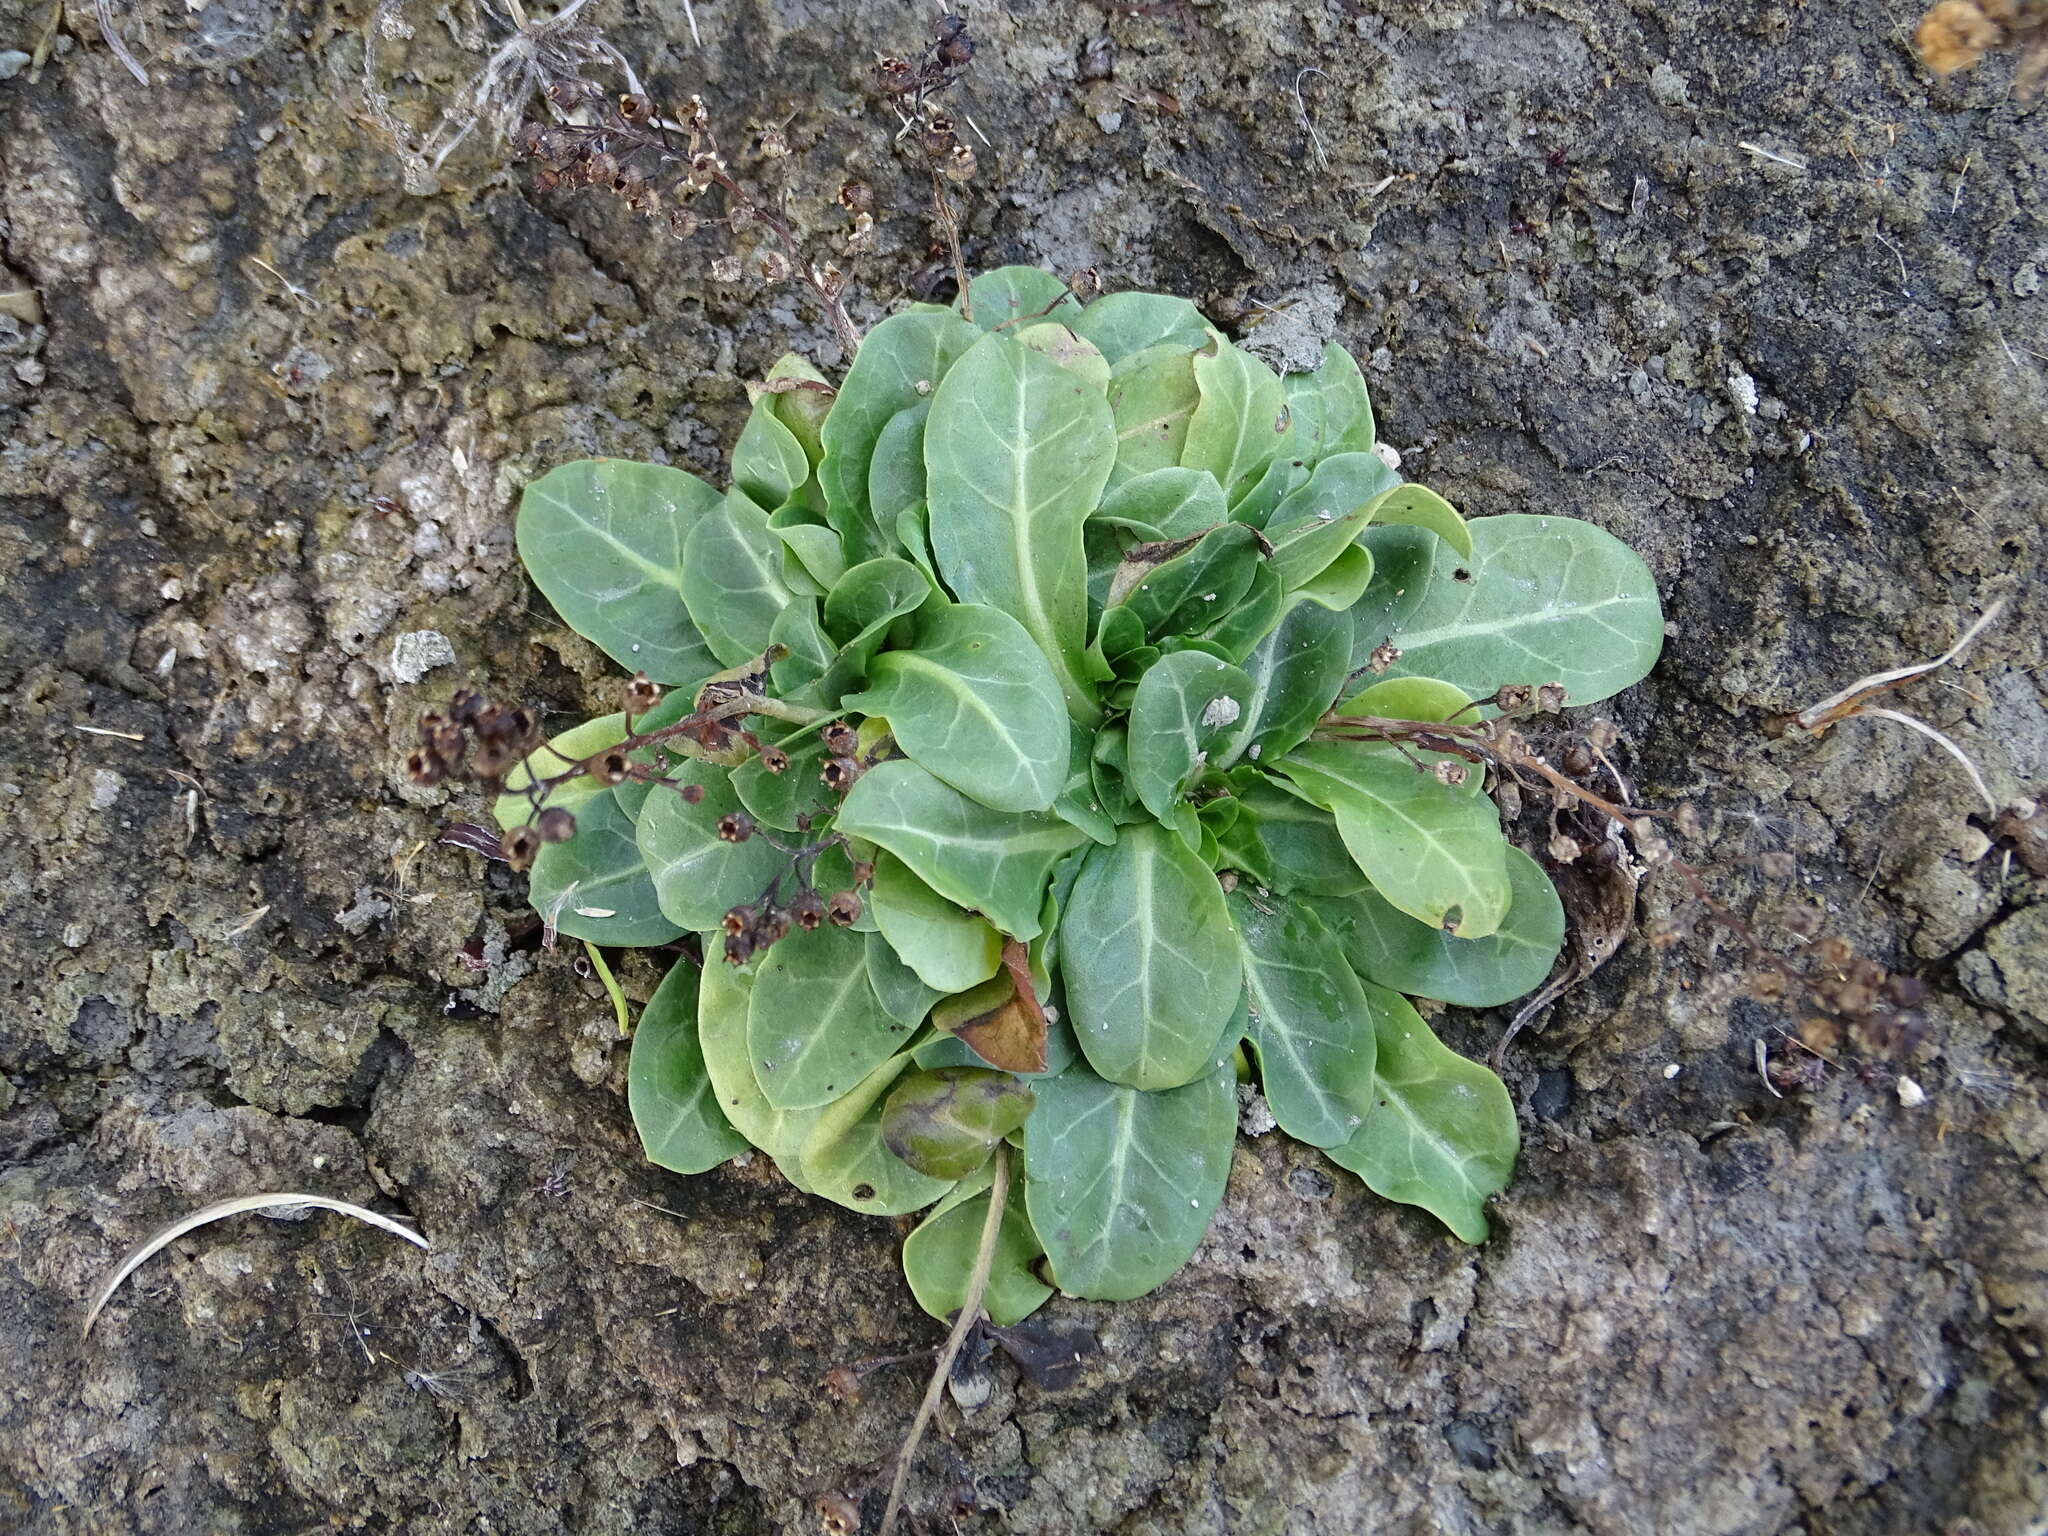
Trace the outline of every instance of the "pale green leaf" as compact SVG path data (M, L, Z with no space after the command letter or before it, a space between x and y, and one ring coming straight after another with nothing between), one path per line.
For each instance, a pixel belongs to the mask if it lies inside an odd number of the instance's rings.
M1099 501L1114 453L1114 431L1104 398L1066 370L999 334L982 339L950 369L934 398L926 433L929 532L937 568L959 601L998 607L1019 621L1055 667L1070 712L1087 722L1097 713L1080 667L1088 620L1082 522Z
M1038 1106L1025 1128L1026 1203L1033 1229L1044 1245L1054 1280L1066 1294L1100 1300L1128 1300L1152 1291L1178 1271L1199 1245L1226 1185L1238 1125L1234 1077L1226 1065L1169 1092L1145 1092L1109 1083L1080 1065L1037 1085Z
M906 1052L881 1061L849 1091L821 1111L800 1152L801 1163L812 1192L852 1210L883 1216L903 1215L931 1204L947 1191L951 1183L916 1172L890 1151L882 1135L885 1096L891 1086L912 1063ZM766 967L758 987L767 981Z
M666 466L602 459L566 463L528 485L522 496L515 535L520 556L535 584L567 624L628 670L642 670L663 684L695 684L718 666L683 603L686 534L721 504L718 493L696 477Z
M848 793L835 824L840 832L869 840L890 851L949 901L984 914L1001 932L1026 941L1040 932L1040 905L1053 865L1085 838L1082 832L1051 815L996 812L959 793L913 762L898 759L869 768Z
M1194 537L1226 521L1228 515L1222 492L1214 478L1202 471L1174 465L1124 480L1104 497L1101 505L1090 516L1089 521L1123 528L1143 540L1160 541Z
M822 1113L822 1106L798 1111L779 1110L764 1097L752 1071L748 1041L753 974L715 959L709 959L700 979L698 1005L699 1041L719 1107L737 1132L773 1159L793 1184L809 1193L810 1186L801 1169L801 1148ZM707 957L719 954L719 936L706 934L702 946Z
M1520 1143L1514 1107L1505 1087L1493 1073L1445 1048L1410 1004L1396 993L1362 982L1377 1041L1375 1104L1356 1137L1326 1151L1333 1161L1357 1174L1380 1196L1429 1210L1465 1243L1483 1242L1488 1232L1483 1203L1508 1183Z
M1369 888L1322 907L1352 966L1363 978L1402 993L1474 1008L1504 1005L1534 990L1548 975L1561 949L1565 928L1564 913L1554 884L1533 858L1510 845L1506 857L1511 896L1506 917L1493 934L1481 939L1460 939L1419 922L1394 908Z
M880 932L900 959L928 986L947 994L965 991L993 977L1002 964L1003 937L984 919L966 911L943 898L899 860L883 851L876 856L874 880L868 899Z
M640 1015L630 1050L627 1079L629 1108L648 1161L684 1174L700 1173L747 1150L749 1142L735 1130L718 1104L698 1036L699 968L686 958L677 960Z
M1227 504L1234 506L1250 491L1278 454L1288 430L1289 418L1284 388L1273 370L1253 355L1219 340L1194 355L1192 366L1200 400L1190 418L1179 462L1211 473L1224 489Z
M749 1012L748 1048L754 1076L768 1102L783 1109L802 1109L826 1104L848 1093L909 1039L910 1029L886 1013L868 982L864 936L827 924L813 931L795 930L777 942L758 963Z
M997 268L983 273L970 280L968 295L974 325L984 331L1015 330L1036 318L1068 319L1079 316L1080 306L1064 281L1050 271L1022 265Z
M924 435L931 404L927 398L896 414L884 427L875 446L868 473L868 504L878 525L885 532L898 532L898 520L906 510L925 501L927 477L924 455Z
M1242 956L1248 1007L1248 1039L1258 1058L1263 1092L1276 1121L1288 1134L1311 1145L1330 1147L1351 1140L1373 1106L1375 1042L1365 998L1337 940L1303 900L1273 892L1258 897L1241 887L1228 898Z
M867 690L841 698L843 708L887 719L894 738L913 760L968 796L997 810L1048 810L1065 782L1070 750L1069 721L1052 668L1021 625L1000 610L971 603L927 608L920 616L915 645L879 654L869 665Z
M614 946L657 946L680 937L683 929L662 915L654 884L637 848L635 823L611 790L604 790L577 807L577 833L569 842L543 846L530 873L529 899L534 909L568 937Z
M1190 351L1207 343L1215 333L1190 300L1172 296L1132 291L1103 296L1087 304L1078 314L1062 314L1063 321L1079 335L1091 341L1111 365L1154 346L1169 345Z
M1476 698L1488 697L1504 684L1562 683L1573 706L1594 703L1634 684L1649 672L1662 648L1663 620L1654 580L1641 559L1623 543L1591 524L1567 518L1511 514L1478 519L1469 525L1475 549L1460 581L1446 556L1435 558L1424 596L1393 633L1403 654L1395 670L1446 679Z
M1194 371L1194 353L1176 348L1156 348L1134 354L1114 372L1107 398L1112 411L1115 437L1114 468L1106 484L1115 489L1132 478L1180 465L1190 422L1200 399Z
M1393 487L1372 503L1369 509L1371 520L1380 524L1418 527L1441 538L1462 559L1472 559L1474 548L1469 526L1451 505L1434 491L1420 485L1407 484Z
M782 578L782 545L769 528L768 515L743 492L735 491L694 523L684 544L682 594L691 615L720 664L730 667L761 653L770 642L773 623L793 598Z
M1035 351L1084 380L1098 391L1106 392L1111 376L1109 363L1095 346L1064 325L1053 321L1042 321L1014 328L1011 333L1018 343Z
M1376 442L1375 421L1366 385L1355 359L1334 341L1325 343L1322 365L1312 372L1284 375L1283 382L1293 419L1294 452L1311 465L1338 453L1372 451Z
M991 1170L985 1169L960 1184L905 1240L902 1260L907 1281L918 1304L933 1318L946 1322L964 1305L991 1199ZM1002 1328L1016 1325L1037 1310L1055 1292L1037 1278L1034 1267L1045 1252L1029 1222L1022 1178L1012 1178L981 1305L991 1321Z
M1217 1038L1235 1008L1241 985L1240 967L1220 886L1213 873L1172 833L1153 822L1123 829L1115 846L1090 848L1060 923L1060 958L1077 1039L1094 1070L1108 1080L1147 1090L1172 1088L1198 1077L1212 1065Z
M675 768L668 787L657 789L640 812L636 846L664 914L678 927L700 931L716 928L730 908L755 901L790 861L759 835L737 844L721 840L716 829L719 818L743 809L725 768L689 760ZM677 791L682 785L702 788L702 800L692 805Z
M1314 802L1333 812L1346 847L1382 896L1399 909L1424 922L1474 940L1493 933L1506 913L1509 897L1504 841L1493 802L1466 789L1447 785L1398 754L1361 749L1350 744L1310 742L1273 766Z
M811 463L799 438L774 410L772 395L757 401L732 451L731 482L762 507L777 508L787 502L810 477Z
M883 429L899 413L929 398L954 361L980 340L982 332L949 310L927 309L890 316L868 332L832 404L821 433L824 455L817 472L837 525L843 517L875 530L875 553L881 552L880 534L868 505L870 465Z

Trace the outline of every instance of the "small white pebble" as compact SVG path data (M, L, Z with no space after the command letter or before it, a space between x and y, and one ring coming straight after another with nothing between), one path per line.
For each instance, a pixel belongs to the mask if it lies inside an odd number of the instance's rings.
M1672 1063L1666 1066L1663 1071L1663 1077L1667 1080L1676 1078L1682 1071L1680 1064Z
M1902 1076L1897 1080L1896 1089L1898 1100L1902 1107L1910 1109L1918 1107L1926 1101L1926 1092L1911 1076Z

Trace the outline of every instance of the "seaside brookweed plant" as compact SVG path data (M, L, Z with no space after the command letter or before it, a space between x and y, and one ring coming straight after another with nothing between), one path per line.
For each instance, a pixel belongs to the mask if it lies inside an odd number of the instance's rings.
M982 1305L997 1325L1016 1324L1054 1293L1122 1300L1158 1287L1193 1254L1222 1195L1238 1127L1240 1079L1256 1081L1278 1127L1474 1243L1518 1153L1517 1120L1502 1082L1441 1044L1408 997L1487 1008L1534 989L1559 954L1564 913L1543 868L1506 841L1487 778L1533 763L1514 726L1532 711L1601 700L1646 675L1664 633L1651 573L1605 531L1562 516L1502 515L1471 521L1387 465L1357 363L1333 343L1316 371L1279 376L1176 297L1122 292L1082 305L1049 273L1010 267L971 284L971 313L918 304L874 327L836 392L801 359L784 358L757 394L723 493L675 468L605 459L565 464L526 488L516 530L524 564L563 620L636 674L621 710L540 743L531 717L466 696L424 723L414 777L475 776L496 788L503 847L553 929L601 946L658 946L701 935L703 968L679 959L642 1014L629 1058L630 1107L651 1160L693 1174L757 1147L799 1188L876 1216L930 1210L904 1243L916 1300L943 1319L970 1299L986 1222L994 1239Z

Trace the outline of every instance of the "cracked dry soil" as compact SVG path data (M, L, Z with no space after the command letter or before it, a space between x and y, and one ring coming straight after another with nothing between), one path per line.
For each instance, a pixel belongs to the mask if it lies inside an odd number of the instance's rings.
M1025 260L1196 296L1221 316L1284 302L1358 353L1406 466L1476 515L1551 507L1599 522L1646 552L1674 623L1665 661L1618 709L1647 795L1697 803L1724 890L1741 903L1779 895L1755 861L1782 848L1837 932L1934 987L1911 1109L1876 1071L1777 1099L1752 1066L1773 1014L1700 999L1726 951L1632 943L1512 1056L1527 1149L1488 1246L1469 1251L1276 1135L1244 1141L1213 1236L1174 1283L1133 1305L1057 1304L1104 1344L1075 1390L1036 1393L999 1368L993 1400L925 1453L916 1481L928 1530L962 1481L985 1508L958 1529L1027 1532L2022 1533L2048 1510L2048 1117L2043 1111L2048 884L2005 855L1968 784L1931 744L1872 721L1773 745L1758 724L1866 672L1938 652L1996 596L2010 607L1957 673L1902 695L1968 749L2003 803L2048 789L2041 584L2048 442L2048 135L1999 62L1938 85L1910 57L1911 3L1048 3L973 8L982 49L961 101L990 139L964 220L973 265ZM793 293L727 289L613 203L533 191L481 148L416 197L338 85L356 70L364 0L238 0L118 7L156 84L131 80L78 0L0 0L0 49L54 42L42 77L1 81L0 549L0 1528L28 1532L759 1532L815 1529L812 1498L871 1480L913 1411L918 1371L880 1371L853 1405L818 1390L829 1367L935 1342L897 1276L893 1229L799 1197L757 1163L685 1182L639 1162L609 1006L562 952L471 970L462 952L503 956L520 889L432 837L475 806L401 781L408 722L462 679L572 715L602 697L606 666L546 613L511 558L510 507L522 481L573 454L657 455L716 476L755 377L788 344L838 367L830 333ZM856 315L869 322L938 265L868 65L924 37L922 5L698 0L699 50L676 6L606 5L607 31L664 94L701 88L727 132L788 120L800 223L828 233L848 173L877 186L882 240L858 265ZM336 1217L217 1225L151 1262L81 1345L81 1304L120 1251L173 1214L224 1195L294 1186L405 1210L434 1241L427 1255ZM398 101L423 122L467 68L458 33L419 9ZM406 685L390 661L401 634L442 633L458 660ZM1447 1037L1481 1054L1504 1020L1451 1014Z

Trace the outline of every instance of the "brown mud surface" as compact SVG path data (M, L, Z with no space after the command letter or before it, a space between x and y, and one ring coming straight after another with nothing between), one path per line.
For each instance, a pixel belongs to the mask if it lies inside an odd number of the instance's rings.
M1910 55L1911 3L1047 3L977 10L981 54L957 101L988 139L965 216L971 264L1036 261L1339 337L1365 362L1388 442L1469 514L1556 509L1613 529L1651 560L1674 628L1663 664L1617 707L1646 794L1699 806L1719 887L1740 906L1801 889L1859 949L1931 983L1927 1036L1907 1060L1777 1098L1753 1062L1781 1016L1701 994L1733 952L1634 941L1510 1058L1526 1153L1485 1248L1469 1250L1278 1135L1245 1140L1213 1235L1179 1278L1141 1303L1054 1305L1104 1346L1072 1391L1036 1392L999 1364L992 1400L927 1450L916 1481L933 1532L962 1482L986 1509L957 1529L1050 1533L2022 1533L2048 1510L2048 898L1939 748L1883 721L1772 744L1759 725L1864 673L1938 653L1999 595L2009 608L1955 673L1899 695L1969 751L2002 805L2048 790L2041 551L2048 479L2048 122L2009 96L2009 62L1935 84ZM465 679L569 717L601 706L607 665L545 612L511 556L517 487L566 456L660 456L718 477L754 378L788 345L842 363L801 293L711 282L708 243L678 247L609 199L534 190L479 139L421 196L348 96L361 60L362 0L114 0L151 87L124 71L80 0L0 0L0 48L52 55L0 82L0 1529L29 1532L741 1533L814 1530L819 1492L867 1487L911 1416L921 1372L881 1370L852 1405L819 1390L830 1367L935 1343L897 1273L894 1229L798 1196L761 1163L684 1181L639 1161L610 1006L561 954L504 953L521 888L433 836L477 805L403 782L409 721ZM696 0L700 49L678 5L600 4L600 21L664 95L701 89L731 143L784 122L800 220L829 254L848 173L875 184L881 237L854 280L863 322L938 274L922 192L869 85L873 54L917 47L930 12L907 2ZM151 1261L81 1345L82 1302L128 1244L197 1203L278 1187L383 1203L420 1223L430 1254L334 1216L216 1225ZM473 17L414 5L394 100L424 124L475 64ZM457 659L409 685L391 663L399 636L434 630ZM1447 1038L1482 1055L1504 1018L1447 1015Z

